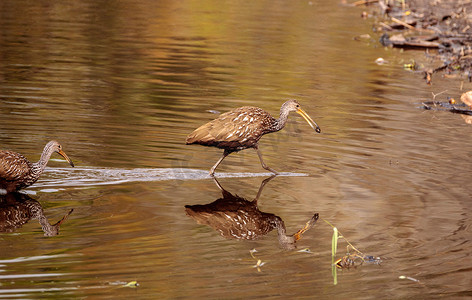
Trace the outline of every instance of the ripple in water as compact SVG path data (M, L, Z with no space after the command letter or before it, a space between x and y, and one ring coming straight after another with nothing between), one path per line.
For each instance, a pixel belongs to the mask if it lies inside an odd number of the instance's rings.
M134 182L142 182L172 180L200 180L210 178L207 170L188 169L180 168L145 168L123 169L92 167L76 167L74 168L46 168L43 176L31 188L40 188L42 192L54 192L66 187L86 187L118 184ZM216 178L266 177L274 174L265 172L267 173L218 173ZM307 176L307 174L284 172L277 176Z

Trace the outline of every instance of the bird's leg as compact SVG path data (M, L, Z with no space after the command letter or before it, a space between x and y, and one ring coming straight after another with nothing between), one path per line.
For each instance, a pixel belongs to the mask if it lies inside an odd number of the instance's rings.
M254 148L256 151L260 160L262 167L267 170L277 175L279 174L279 173L265 164L263 160L262 155L259 149L257 143L255 147L254 145Z
M210 176L214 176L215 169L216 169L219 164L223 161L223 159L231 153L230 151L224 150L224 152L222 156L215 164L211 169L209 173Z
M218 188L222 191L224 191L224 189L215 177L213 177L213 179Z
M278 175L274 174L267 178L262 181L257 194L254 200L252 201L257 203L257 201L259 198L265 185L271 180L277 176Z

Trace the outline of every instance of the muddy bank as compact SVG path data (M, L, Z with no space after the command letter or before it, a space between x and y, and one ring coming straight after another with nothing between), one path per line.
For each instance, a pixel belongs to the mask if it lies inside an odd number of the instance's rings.
M373 17L377 19L373 30L382 33L380 41L384 46L424 51L427 56L429 62L420 66L413 64L411 68L423 75L427 84L431 84L433 80L438 80L444 76L452 76L472 81L472 0L457 1L451 0L415 0L405 1L367 0L352 3L352 5L367 7L362 16L368 18Z

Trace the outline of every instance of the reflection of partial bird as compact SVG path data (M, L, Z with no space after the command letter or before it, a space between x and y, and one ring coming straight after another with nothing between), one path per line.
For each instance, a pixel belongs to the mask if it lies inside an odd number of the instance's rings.
M471 123L472 125L472 116L468 115L461 114L461 116L465 122L465 123L470 125Z
M261 212L257 206L257 202L266 183L276 176L275 175L266 179L262 182L257 195L253 201L249 201L236 195L233 195L224 189L214 177L215 182L222 192L223 197L211 203L204 205L185 205L186 213L200 224L208 225L219 232L224 237L237 239L254 240L267 234L274 229L277 229L279 242L282 247L288 249L294 249L296 241L300 239L303 233L313 227L319 216L316 212L302 229L292 235L287 235L285 225L282 219L274 214Z
M460 100L470 108L472 108L472 91L469 91L462 94Z
M279 119L276 119L267 112L257 107L246 106L235 109L221 115L216 119L198 128L189 135L186 140L186 144L198 144L206 146L214 146L225 150L223 155L210 170L210 175L213 175L215 170L225 157L234 152L249 148L253 148L256 150L263 168L276 174L277 172L265 164L263 160L262 155L258 148L258 142L263 135L269 133L279 131L285 126L290 112L294 111L300 114L316 132L321 132L320 128L300 107L299 103L295 100L289 100L283 104L280 110L280 114Z
M75 166L62 149L62 146L56 141L50 141L45 146L39 161L35 163L31 163L27 158L20 154L12 151L2 150L0 152L0 188L5 189L9 192L16 191L31 185L36 182L44 170L53 152L56 152L65 158L73 168Z
M59 227L72 212L72 208L63 218L53 225L51 225L44 214L43 208L39 202L29 197L28 195L20 193L10 193L5 195L0 195L0 232L12 232L26 224L31 219L38 219L45 236L55 236L59 234Z

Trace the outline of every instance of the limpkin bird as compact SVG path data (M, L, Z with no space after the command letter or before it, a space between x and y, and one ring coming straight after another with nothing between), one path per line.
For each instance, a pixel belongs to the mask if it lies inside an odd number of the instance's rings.
M319 217L319 213L315 213L308 221L302 229L291 235L287 235L286 228L283 220L278 216L273 214L260 211L257 204L263 188L275 175L262 181L257 195L254 200L250 201L226 191L214 177L213 179L222 192L222 197L211 203L203 205L185 205L187 215L194 219L199 224L208 225L218 232L225 238L244 240L255 240L267 234L273 230L277 229L279 244L285 249L292 249L296 248L296 242L301 238L302 234L314 226Z
M288 100L281 106L279 119L272 117L269 113L258 107L246 106L238 108L220 115L218 118L207 123L198 128L189 135L186 140L186 144L198 144L206 146L212 146L224 149L223 155L210 170L210 175L214 174L215 170L225 157L234 152L249 148L255 149L263 168L275 174L279 174L264 163L261 152L258 147L258 143L261 137L265 134L279 131L284 127L287 121L289 113L294 111L300 114L316 132L320 133L321 129L300 106L296 100Z
M40 160L36 163L32 163L22 155L13 151L3 150L0 151L0 188L4 189L8 192L13 192L22 189L35 183L44 170L53 152L56 152L65 158L73 168L74 167L73 163L63 150L61 145L56 141L51 141L46 144L43 150Z

